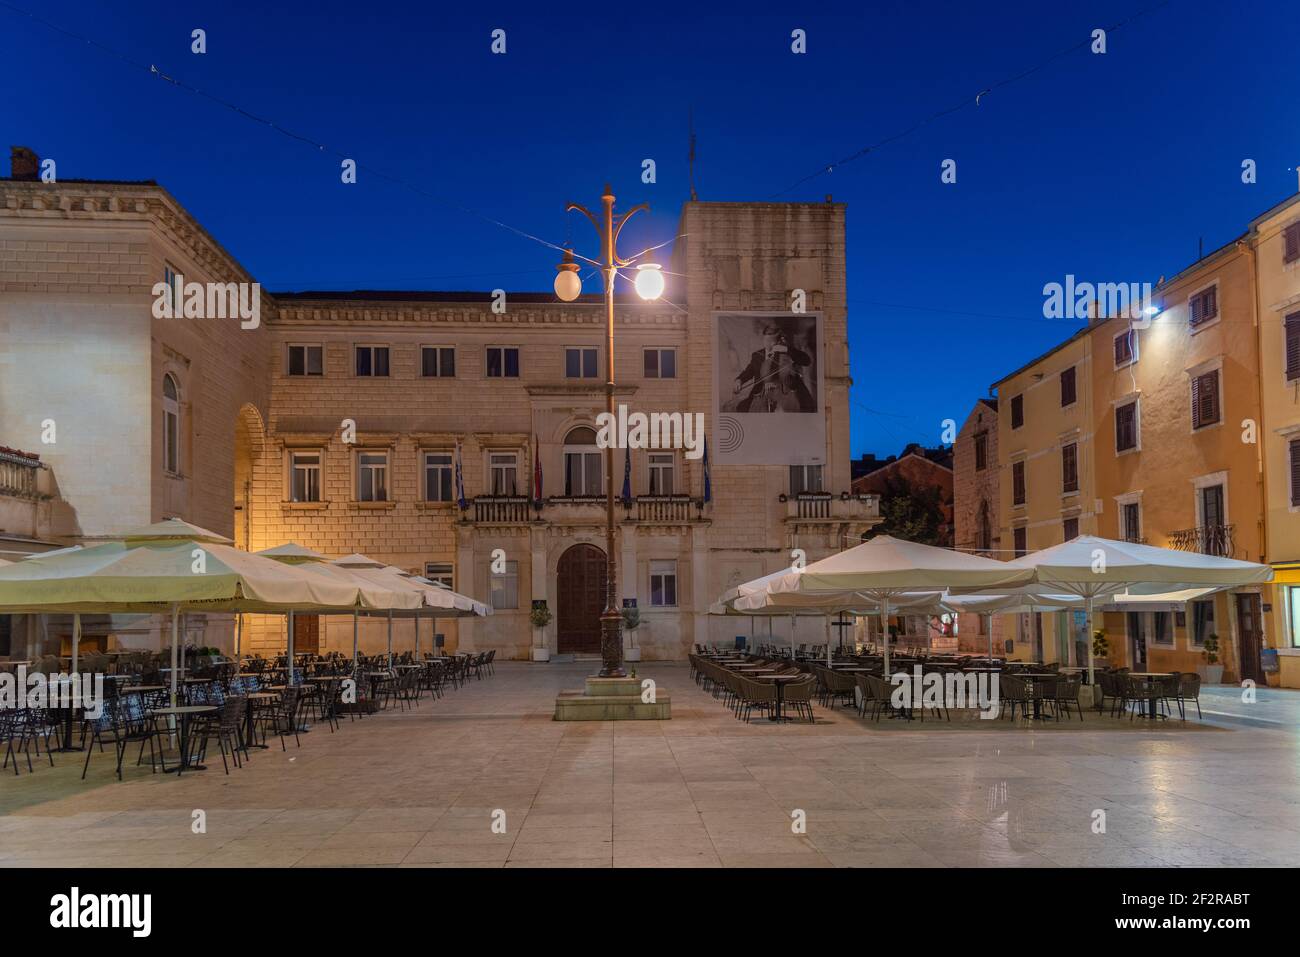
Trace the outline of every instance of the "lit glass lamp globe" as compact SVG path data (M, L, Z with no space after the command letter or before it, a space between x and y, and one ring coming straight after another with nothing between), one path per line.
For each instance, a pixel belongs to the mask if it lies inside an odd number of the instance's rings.
M554 289L557 296L561 301L570 302L576 300L581 293L582 287L579 271L580 267L573 259L572 251L566 249L564 259L557 267L557 274L554 284Z
M638 295L645 300L655 300L661 296L665 287L665 282L661 266L653 263L638 264L635 285Z

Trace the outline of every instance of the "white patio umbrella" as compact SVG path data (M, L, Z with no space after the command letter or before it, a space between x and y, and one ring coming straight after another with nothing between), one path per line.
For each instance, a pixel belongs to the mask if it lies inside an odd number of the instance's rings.
M884 671L889 672L889 644L888 623L891 601L906 593L962 586L975 588L1010 587L1026 583L1033 578L1032 570L1011 567L1005 563L969 554L897 539L890 536L879 536L866 542L787 574L768 585L772 593L810 594L853 591L880 604L884 647Z
M173 519L123 533L121 539L54 554L38 555L0 570L0 609L33 612L170 613L172 622L171 653L171 692L174 703L178 684L179 615L182 610L280 613L289 609L316 611L347 611L358 602L358 587L330 581L231 547L226 537Z
M392 655L392 618L394 613L415 617L418 638L418 618L421 611L431 611L434 620L440 617L466 617L491 615L493 611L491 607L419 576L413 575L395 566L390 566L361 554L355 553L336 560L332 563L362 577L388 587L396 585L413 593L418 600L414 608L390 610L388 629L388 655Z
M1271 566L1204 554L1089 536L1080 536L1067 542L1009 561L1005 565L1032 573L1034 584L1053 593L1066 593L1083 598L1087 625L1088 670L1090 683L1095 683L1095 666L1092 645L1094 604L1098 598L1121 594L1136 595L1176 591L1197 588L1227 588L1272 581Z

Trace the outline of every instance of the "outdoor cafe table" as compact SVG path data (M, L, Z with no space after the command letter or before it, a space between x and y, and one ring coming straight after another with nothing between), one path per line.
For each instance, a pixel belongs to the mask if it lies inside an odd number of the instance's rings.
M188 748L191 720L194 715L215 712L218 708L213 705L191 705L187 706L168 707L151 709L150 714L156 718L171 716L180 718L180 732L179 737L180 763L171 769L164 768L165 773L179 773L185 769L206 770L206 766L191 763Z
M1140 680L1149 685L1154 683L1159 679L1168 678L1171 673L1129 673L1127 677ZM1159 717L1158 710L1158 696L1152 695L1148 697L1148 710L1147 714L1148 718L1154 720Z
M784 687L786 682L801 679L803 674L762 674L752 676L759 681L773 681L776 685L776 707L773 715L769 715L768 720L775 722L793 720L783 714Z
M1034 684L1039 683L1055 684L1059 677L1054 674L1027 674L1022 672L1013 676L1026 682L1029 687L1029 692L1032 703L1032 716L1034 720L1048 720L1049 716L1042 714L1041 709L1042 696L1035 693Z

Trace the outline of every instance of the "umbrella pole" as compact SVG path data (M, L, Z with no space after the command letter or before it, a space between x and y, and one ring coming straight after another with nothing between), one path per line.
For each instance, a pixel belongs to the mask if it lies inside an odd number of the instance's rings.
M889 614L889 604L887 595L881 597L880 605L881 627L884 652L883 657L883 677L888 682L890 678L890 649Z
M79 612L74 614L72 642L71 667L71 673L75 676L78 669L78 655L79 645L81 638L81 616Z
M286 685L295 685L294 676L294 610L289 610L287 617L287 639L286 643L287 675Z
M993 656L993 646L992 623L993 617L991 613L984 616L986 631L988 638L988 657L991 663Z
M171 642L170 703L173 708L177 705L178 665L179 615L179 607L173 604L172 613Z
M832 653L830 629L830 620L829 616L823 616L826 645L826 665L829 670L832 666Z
M796 644L796 639L797 623L796 616L792 615L790 616L791 624L791 640L792 658L797 657Z
M749 627L750 635L754 638L754 642L756 646L755 620L752 614L749 618ZM749 650L752 652L756 651L756 647Z
M415 633L415 657L418 664L420 654L420 618L417 610L414 617Z
M358 659L358 611L354 607L353 618L353 671L356 671Z
M1095 668L1092 637L1093 633L1093 599L1090 595L1085 597L1085 610L1087 634L1088 664L1089 684L1095 687Z
M235 648L237 671L242 670L242 627L243 621L242 612L237 614L237 623Z
M393 615L391 607L388 611L387 636L387 648L388 666L392 667L392 659Z

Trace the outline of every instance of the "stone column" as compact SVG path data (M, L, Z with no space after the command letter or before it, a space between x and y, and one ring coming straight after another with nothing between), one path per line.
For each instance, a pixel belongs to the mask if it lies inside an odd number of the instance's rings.
M474 531L470 527L457 526L457 544L455 580L456 590L470 597L475 597L476 573L473 536ZM475 636L477 624L473 616L457 619L457 650L470 651L477 651ZM486 602L491 595L477 599Z
M691 530L692 604L694 626L690 639L692 643L705 644L710 642L708 610L712 597L708 592L708 527L703 525L694 525ZM692 649L688 646L679 650L684 654Z
M546 544L546 529L544 525L534 525L529 529L530 551L531 557L530 592L532 600L546 600L552 615L552 623L543 630L545 645L551 653L555 653L554 621L557 610L549 599L549 585ZM529 624L530 648L537 639L536 630Z

